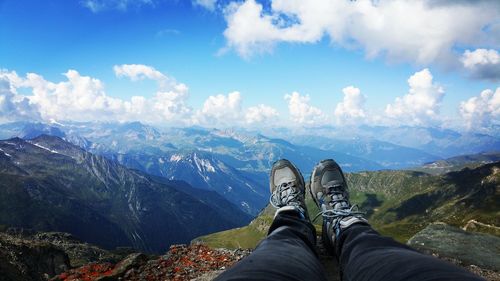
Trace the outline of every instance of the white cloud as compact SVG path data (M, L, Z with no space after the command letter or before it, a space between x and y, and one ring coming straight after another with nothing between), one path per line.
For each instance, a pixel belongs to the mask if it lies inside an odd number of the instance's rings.
M11 87L11 83L6 76L8 75L12 77L18 75L14 73L5 73L0 70L0 123L18 121L37 121L42 120L37 108L34 104L30 103L29 99L15 93L15 88Z
M148 79L156 81L159 87L159 90L152 99L148 100L143 97L135 97L125 106L134 113L137 114L137 112L145 113L147 111L152 109L160 118L151 118L154 116L148 116L147 121L152 122L157 122L161 120L180 122L179 126L191 123L190 116L192 112L192 108L188 105L187 101L189 97L188 88L185 84L176 82L175 79L171 78L150 66L139 64L124 64L122 65L116 65L113 67L116 77L126 77L134 81ZM139 118L140 116L135 117Z
M323 124L327 119L324 113L320 109L309 104L310 103L310 99L309 95L302 96L299 92L294 92L291 94L286 94L284 98L288 103L289 114L291 121L297 124L316 125Z
M356 47L364 49L367 56L372 57L382 54L392 61L408 61L423 64L434 62L438 60L447 61L453 56L453 48L458 45L475 47L482 45L500 46L500 37L490 35L495 29L500 12L498 4L493 1L484 1L478 4L452 1L437 3L431 0L390 1L386 0L375 1L369 0L348 1L312 0L271 0L270 9L264 10L262 5L254 0L246 0L242 2L232 1L224 10L227 26L224 32L228 47L235 49L242 57L249 57L256 53L269 52L279 42L298 43L316 43L326 36L330 39L331 43L349 48Z
M481 92L479 96L473 97L465 101L461 102L460 107L460 113L468 129L477 129L486 128L493 124L500 125L500 88L497 88L494 93L490 88Z
M121 65L114 65L113 69L117 77L124 77L128 78L132 81L135 81L147 79L153 80L157 82L161 90L168 90L172 89L179 88L179 91L184 91L184 87L187 92L187 86L181 83L179 83L172 78L162 73L154 68L150 66L139 64L123 64Z
M213 96L209 96L204 103L202 108L198 112L195 117L195 122L203 125L214 126L227 126L236 124L240 123L243 117L242 114L241 102L242 100L241 95L238 91L227 94L227 96L221 94Z
M136 64L125 64L121 65L114 65L113 69L117 77L127 77L134 81L146 79L156 80L159 81L166 80L167 78L165 75L158 71L154 68L146 65Z
M0 123L23 120L59 121L139 121L148 123L178 126L187 126L195 124L216 127L240 126L262 124L267 121L278 116L278 110L262 104L244 109L242 105L242 95L238 92L233 92L226 95L216 95L208 97L200 110L195 110L188 104L189 90L185 84L178 83L172 78L149 66L143 65L123 65L114 67L117 77L126 77L134 81L145 79L151 79L157 81L159 86L158 90L152 97L134 96L127 100L108 96L105 91L103 83L98 79L82 75L75 70L68 70L64 75L67 81L57 82L46 81L41 75L29 73L24 77L20 77L16 73L0 69ZM20 95L17 89L32 89L30 95Z
M126 11L130 7L139 7L145 5L154 5L154 0L83 0L79 3L83 6L95 13L101 12L107 10L115 10Z
M249 107L246 111L245 117L246 123L251 124L266 124L267 122L271 122L271 124L276 124L277 119L279 115L278 111L274 108L263 104L259 104L259 105L251 107Z
M252 106L245 109L242 105L243 98L239 92L235 91L225 95L221 94L208 97L203 104L202 108L193 116L193 123L205 126L218 127L244 126L269 125L265 122L273 121L277 121L279 114L275 108L262 104L256 106Z
M360 89L352 86L349 86L342 89L344 96L343 101L338 104L335 109L334 113L337 118L337 122L340 124L350 124L354 123L358 124L363 119L366 117L364 105L366 98L361 94Z
M491 80L496 81L500 80L500 55L497 50L491 49L477 49L473 51L466 50L461 57L461 61L465 69L469 72L472 77L477 78Z
M214 11L216 7L217 0L192 0L195 5L200 6L210 11Z
M0 123L23 120L60 121L137 121L155 124L179 126L187 126L195 124L212 127L251 126L313 126L327 124L332 116L312 105L310 96L294 92L284 96L289 112L288 120L282 119L277 109L263 104L247 107L242 107L243 97L239 92L209 96L197 111L189 105L189 90L187 86L148 66L116 68L117 74L135 81L142 79L152 79L159 82L159 89L152 97L134 96L129 99L115 98L107 95L103 82L95 78L82 75L75 70L69 70L64 74L65 80L58 82L48 81L38 74L30 73L23 77L12 71L0 70ZM343 89L344 99L335 108L334 114L340 124L358 125L366 119L379 124L428 125L442 124L447 118L439 115L440 104L444 96L444 90L433 81L432 75L427 68L414 74L408 79L409 91L406 95L399 97L385 108L385 116L371 116L365 108L365 98L357 87L350 86ZM471 128L484 128L500 124L500 87L495 92L486 89L479 95L461 103L460 112L464 124Z
M33 95L28 97L31 101L39 106L41 115L45 119L86 121L91 120L101 121L116 118L123 105L123 100L108 97L104 91L104 85L100 80L86 76L81 76L76 70L68 70L64 75L68 81L54 83L47 81L41 76L33 73L29 73L21 86L24 87L29 87L33 89Z
M168 87L161 87L153 97L147 98L140 96L135 96L128 100L110 97L105 93L104 85L100 80L87 76L83 76L75 70L70 70L63 74L68 80L56 83L47 81L40 75L33 73L28 73L25 78L20 77L14 72L1 71L0 79L6 80L3 84L10 83L11 87L10 94L4 89L8 86L2 85L3 108L13 108L11 103L6 103L7 97L12 101L25 101L17 104L26 106L28 101L30 106L36 106L37 113L42 120L87 121L133 121L137 120L152 123L166 123L174 125L188 125L191 121L192 109L187 105L188 89L186 85L178 83L157 71L140 71L134 72L125 68L124 72L130 77L140 79L149 78L157 80L162 86L164 81L168 81ZM15 91L20 88L32 88L31 95L23 96ZM16 111L27 119L27 109L16 107ZM144 70L148 68L138 68Z
M388 104L385 110L386 115L394 121L398 123L413 125L432 125L439 121L439 113L440 105L445 93L443 88L433 83L433 77L428 69L424 69L423 71L417 72L408 79L408 83L410 87L408 94L402 97L397 97L393 104Z

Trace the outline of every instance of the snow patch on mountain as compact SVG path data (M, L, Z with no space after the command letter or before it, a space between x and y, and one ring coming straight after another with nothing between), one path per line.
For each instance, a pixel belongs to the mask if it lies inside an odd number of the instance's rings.
M201 158L198 158L197 154L195 152L193 159L194 157L194 161L199 171L203 171L215 173L215 169L212 165L209 160Z
M0 148L0 151L5 155L10 158L13 157L11 155L7 153L3 150Z
M170 162L177 162L181 161L183 157L181 156L183 155L173 154L170 158Z
M246 183L244 184L252 190L252 191L257 192L254 188L253 186L248 183Z
M44 146L41 145L34 142L29 141L27 141L31 144L40 148L48 151L52 153L59 154L59 152L55 150L53 150Z
M250 206L247 202L243 201L242 200L241 205L244 209L250 210Z

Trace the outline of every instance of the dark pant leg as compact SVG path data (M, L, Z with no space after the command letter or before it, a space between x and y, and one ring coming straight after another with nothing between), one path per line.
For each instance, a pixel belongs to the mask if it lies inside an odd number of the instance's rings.
M397 242L390 238L382 236L366 224L354 224L345 230L340 236L336 247L342 274L344 281L357 280L355 281L368 280L374 281L381 280L483 280L482 278L454 265L428 255L424 255L405 245Z
M249 256L243 259L214 280L312 280L326 280L325 272L319 260L315 251L315 243L316 235L314 227L310 223L303 220L293 213L286 213L277 215L270 229L267 238L263 240Z

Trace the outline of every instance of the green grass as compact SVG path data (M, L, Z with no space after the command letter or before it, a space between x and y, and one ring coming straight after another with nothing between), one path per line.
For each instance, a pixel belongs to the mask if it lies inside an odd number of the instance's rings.
M254 248L266 235L266 233L262 232L251 226L247 226L243 227L220 232L215 233L197 238L192 242L201 242L216 248L226 248L230 249L243 248Z

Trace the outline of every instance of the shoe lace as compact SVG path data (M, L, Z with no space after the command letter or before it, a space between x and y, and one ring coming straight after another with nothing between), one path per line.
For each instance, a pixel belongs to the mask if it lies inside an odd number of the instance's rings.
M359 211L357 204L351 205L350 204L347 196L344 196L344 191L338 190L333 190L340 185L331 185L326 188L330 191L319 200L322 202L324 196L330 196L331 200L330 200L329 204L333 209L322 210L314 217L312 221L315 221L320 215L324 218L330 219L341 218L352 216L361 216L366 213ZM340 202L341 207L336 209L333 207ZM342 207L344 204L343 203L347 206ZM335 194L337 196L335 199Z
M273 207L278 208L283 207L281 206L289 205L294 202L297 201L298 196L300 195L300 191L296 188L296 184L294 180L289 182L285 182L277 186L273 193L271 194L270 198L270 202ZM282 197L283 193L285 193L286 191L286 196Z

